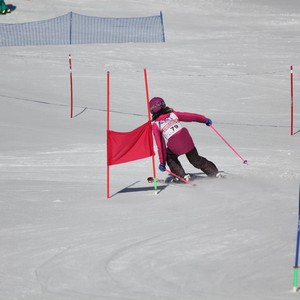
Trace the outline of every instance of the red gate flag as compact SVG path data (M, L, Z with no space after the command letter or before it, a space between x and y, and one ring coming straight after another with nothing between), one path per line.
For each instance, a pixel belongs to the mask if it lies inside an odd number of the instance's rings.
M145 158L154 155L152 134L152 130L151 121L149 121L130 132L119 132L107 130L108 159L108 165L112 165L124 163L136 160Z

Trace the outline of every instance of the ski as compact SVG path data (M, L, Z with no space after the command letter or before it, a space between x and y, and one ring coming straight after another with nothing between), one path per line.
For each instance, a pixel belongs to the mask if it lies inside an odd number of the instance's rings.
M178 182L174 182L174 177L172 176L170 176L165 179L160 178L156 178L156 182L158 183L162 183L168 185L173 184L171 185L182 186L196 186L196 184L191 182L188 184L182 181ZM152 177L148 177L147 179L148 183L152 183L154 182L154 178Z
M172 180L174 180L174 176L168 176L168 177L164 179L160 178L156 178L156 182L159 183L163 183L168 184L172 183L178 185L187 185L186 183L182 181L179 184L177 181L177 183ZM212 178L207 176L203 173L200 174L190 174L191 178L191 179L190 183L195 186L196 184L192 182L205 179L214 179ZM219 178L225 179L223 178L225 178L230 174L223 171L220 171L219 174L220 175L216 177ZM151 177L151 176L147 178L148 183L153 183L154 181L154 177Z

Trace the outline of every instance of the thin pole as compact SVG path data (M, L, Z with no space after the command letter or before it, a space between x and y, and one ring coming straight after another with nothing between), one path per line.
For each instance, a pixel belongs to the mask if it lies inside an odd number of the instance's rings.
M108 137L110 129L110 74L108 70L107 75L107 197L109 200L110 196L110 173L109 158L108 139Z
M149 101L150 101L149 94L148 81L147 76L147 72L145 67L144 69L144 78L145 82L146 96L146 100L148 112L148 121L151 122L150 108ZM152 156L152 162L153 174L154 180L153 182L154 186L154 190L157 191L157 184L156 171L155 164L154 153ZM151 134L152 146L153 144L153 137Z
M293 82L293 66L291 66L290 69L290 79L291 83L290 81L291 98L291 135L293 135L294 119L294 108L293 110L294 103L294 99Z
M162 28L163 42L165 42L165 40L164 27L163 20L162 11L160 11L160 15Z
M296 292L298 291L298 276L299 264L298 266L299 251L300 233L300 185L299 187L299 198L298 221L298 227L297 236L296 253L295 259L294 272L293 287L293 291Z
M167 169L165 169L166 172L175 177L179 178L179 179L187 184L194 186L193 185L193 184L185 179L181 177Z
M70 76L70 118L73 118L73 88L72 71L72 61L71 54L69 54L69 60Z
M226 140L216 129L213 125L210 125L210 126L217 134L229 147L243 162L244 164L248 164L247 160L246 160L231 146Z

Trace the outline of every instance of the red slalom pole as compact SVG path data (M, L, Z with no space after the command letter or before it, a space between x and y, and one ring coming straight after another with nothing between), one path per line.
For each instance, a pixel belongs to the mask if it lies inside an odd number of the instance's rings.
M179 178L179 179L187 184L191 185L192 186L194 185L190 182L179 176L167 169L165 169L165 171L175 177Z
M70 75L70 118L73 118L73 88L72 71L72 63L71 54L69 54L69 59Z
M148 121L151 122L150 107L149 103L150 99L149 92L148 82L147 71L145 67L144 70L144 78L145 84L146 98L146 102L148 114ZM154 181L154 189L156 192L157 188L157 184L156 171L155 164L154 153L152 156L152 165ZM153 145L153 137L151 134L151 140Z
M290 78L291 84L290 82L291 104L291 135L293 135L294 119L293 102L294 104L293 82L293 66L291 66L290 69Z
M210 126L217 134L230 148L243 162L244 164L248 164L247 160L246 160L231 146L225 139L216 129L213 125L210 125Z
M107 71L106 81L107 85L106 97L107 103L107 190L106 188L107 199L111 198L110 197L110 166L108 162L109 160L109 155L108 140L108 136L110 129L110 73L111 72Z

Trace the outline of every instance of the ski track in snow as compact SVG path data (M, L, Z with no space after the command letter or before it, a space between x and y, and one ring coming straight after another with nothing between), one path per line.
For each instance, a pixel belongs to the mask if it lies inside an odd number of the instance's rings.
M137 299L141 297L148 299L158 298L173 299L174 291L181 298L196 299L203 294L203 289L209 290L211 299L217 299L224 294L233 296L246 294L245 299L253 299L258 296L252 287L254 283L259 285L256 277L260 275L251 268L252 257L267 267L269 263L268 253L270 248L276 256L282 256L282 250L286 250L286 245L280 245L275 233L273 238L267 237L268 231L261 227L265 221L272 223L272 214L260 220L261 206L257 205L256 211L252 208L251 214L247 214L245 207L253 201L252 197L265 188L262 183L254 192L253 185L249 188L249 180L239 182L249 194L241 199L235 198L233 194L231 199L223 198L219 208L224 212L234 211L231 219L225 218L214 226L214 220L208 221L213 215L205 215L215 206L197 196L186 204L194 206L197 200L205 203L208 208L192 220L184 221L185 225L168 231L162 226L159 234L142 238L137 235L133 238L134 242L124 239L115 247L106 243L106 239L102 237L97 239L94 233L79 239L77 243L65 249L38 268L37 275L39 281L45 290L55 294L75 297L108 299L117 294L126 294L125 299ZM276 298L276 292L265 294L266 299ZM240 253L232 257L232 249L238 248ZM212 265L222 268L223 272L216 272ZM178 216L179 212L173 212L173 222ZM206 187L203 192L205 197L210 187ZM223 236L217 235L220 225ZM211 288L207 287L207 282L214 282ZM260 222L254 227L252 222ZM268 189L273 190L274 186L270 185ZM176 193L180 187L174 188ZM195 206L197 212L202 211ZM237 184L235 179L231 184ZM234 268L229 266L237 264ZM243 282L249 283L244 286Z

